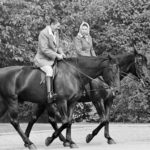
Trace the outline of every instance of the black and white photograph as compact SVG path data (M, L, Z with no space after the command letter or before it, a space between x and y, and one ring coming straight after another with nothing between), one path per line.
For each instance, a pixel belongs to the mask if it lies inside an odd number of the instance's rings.
M150 0L0 0L0 150L65 150L69 149L82 150L150 150Z

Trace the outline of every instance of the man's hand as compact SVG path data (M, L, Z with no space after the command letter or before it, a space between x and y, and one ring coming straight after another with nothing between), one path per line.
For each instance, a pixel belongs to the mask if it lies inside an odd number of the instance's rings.
M60 54L64 57L62 58L66 58L66 55L64 53Z
M57 58L58 60L62 60L63 59L63 55L61 54L57 54Z
M66 55L64 53L62 48L60 46L57 51L59 55L60 54L64 57L62 58L66 58Z

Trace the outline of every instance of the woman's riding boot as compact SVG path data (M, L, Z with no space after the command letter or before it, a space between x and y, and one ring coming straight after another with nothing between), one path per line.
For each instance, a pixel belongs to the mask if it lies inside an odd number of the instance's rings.
M49 76L46 76L46 80L47 92L47 102L49 103L53 103L54 98L53 87L53 78Z

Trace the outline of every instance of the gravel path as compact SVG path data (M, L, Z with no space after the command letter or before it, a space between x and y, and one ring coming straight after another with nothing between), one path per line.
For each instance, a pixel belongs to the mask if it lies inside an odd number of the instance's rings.
M86 135L92 131L98 124L90 124L92 123L86 124L81 123L83 124L78 123L80 124L73 124L72 137L73 139L79 147L78 150L84 150L82 149L91 150L150 150L150 124L110 124L110 135L113 137L117 144L113 145L108 145L106 140L103 135L103 130L95 137L91 143L87 144L85 141ZM44 150L51 149L49 150L57 149L64 150L62 149L67 149L69 148L64 148L61 142L57 139L48 147L45 146L45 139L46 137L51 135L53 131L49 124L35 124L30 138L33 143L37 146L38 150ZM24 148L23 142L19 136L14 130L10 124L0 124L0 150L27 150L27 148ZM21 124L22 129L25 129L26 125L27 124ZM65 134L65 132L62 133Z

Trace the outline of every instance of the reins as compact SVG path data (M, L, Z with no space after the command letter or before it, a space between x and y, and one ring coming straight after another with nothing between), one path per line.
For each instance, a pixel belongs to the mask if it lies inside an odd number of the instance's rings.
M86 77L91 80L93 80L95 79L91 77L83 72L73 65L69 63L63 59L61 60L66 63L66 64L71 66L72 67L77 71Z
M63 62L72 67L77 71L86 77L91 80L93 80L95 79L91 77L83 72L73 65L69 63L63 59L62 60ZM94 91L98 91L100 89L98 88L91 90L85 90L88 92ZM105 83L103 79L102 81L102 79L98 77L98 79ZM106 86L102 88L109 89L109 85L107 88Z
M93 80L95 79L91 77L83 72L73 65L69 63L63 59L62 60L63 62L72 67L78 72L85 76L86 77L91 80ZM139 81L138 77L134 76L134 78L128 76L129 78L136 81L137 83ZM125 75L121 75L124 77L128 75L129 74L123 71L120 71L122 72L120 73ZM88 92L93 91L97 91L100 89L98 88L91 90L85 90ZM100 78L98 79L105 83L104 80L103 80ZM110 88L105 86L105 87L103 88L108 89Z
M137 83L139 80L139 78L134 75L133 74L134 78L128 76L129 78L136 81ZM123 71L121 71L121 75L122 73L125 75L122 75L124 77L128 75L129 74Z

